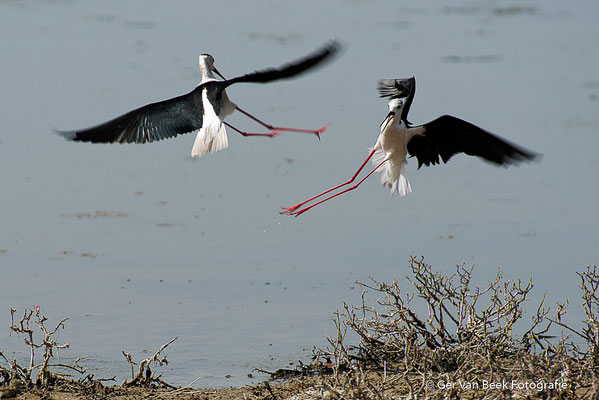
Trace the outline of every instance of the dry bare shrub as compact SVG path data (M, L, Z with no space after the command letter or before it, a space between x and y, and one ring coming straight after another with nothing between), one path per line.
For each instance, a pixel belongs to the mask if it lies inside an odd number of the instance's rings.
M155 352L153 356L147 358L139 362L139 367L137 373L135 373L134 362L131 354L126 352L123 350L122 352L130 366L131 370L131 381L125 380L122 384L123 387L141 386L142 387L162 387L175 389L175 387L165 382L161 378L162 374L155 376L150 367L152 365L168 365L167 354L160 358L160 354L173 342L179 338L176 336L168 342L163 345Z
M65 349L70 347L68 343L60 343L53 338L59 330L63 329L68 318L61 319L52 330L46 327L47 318L41 314L39 306L35 305L28 309L24 309L22 317L17 322L15 318L16 310L11 307L11 324L9 328L11 333L15 333L20 336L24 336L24 340L30 351L29 364L25 367L20 366L16 360L9 361L1 350L0 359L6 363L8 367L0 366L0 373L5 383L19 381L26 385L36 385L44 388L58 379L67 375L59 373L52 372L50 368L58 368L71 370L81 374L85 373L85 368L79 365L80 359L76 359L72 365L54 362L54 353L56 349ZM37 331L42 334L38 342L34 337ZM41 349L41 356L36 356L37 351ZM37 330L32 324L37 325Z
M594 395L594 399L599 399L599 271L596 265L590 266L589 264L584 272L578 274L581 280L580 287L582 291L582 308L587 320L583 321L585 325L583 332L583 336L588 346L588 350L584 355L585 364L582 367L591 377L593 383L592 388Z
M533 283L503 279L501 271L482 289L471 285L473 268L458 265L454 274L447 276L435 271L420 257L410 259L411 276L407 277L413 290L407 294L403 293L398 282L385 283L373 279L368 283L356 282L362 289L361 305L356 306L344 304L343 310L335 314L336 337L327 337L331 348L315 350L316 356L328 356L335 360L335 373L331 383L339 389L339 398L347 397L357 387L351 383L362 381L357 386L370 391L367 397L380 398L390 395L414 398L458 398L465 397L487 399L529 395L568 398L597 398L599 325L598 314L599 271L594 267L580 274L585 328L582 333L562 322L568 302L558 303L553 313L544 304L544 296L526 328L522 329L523 306L530 296ZM584 339L588 349L582 350L564 332ZM369 304L365 297L373 293L380 297L374 304ZM348 332L358 337L357 345L348 343ZM490 388L489 383L504 383L501 387Z

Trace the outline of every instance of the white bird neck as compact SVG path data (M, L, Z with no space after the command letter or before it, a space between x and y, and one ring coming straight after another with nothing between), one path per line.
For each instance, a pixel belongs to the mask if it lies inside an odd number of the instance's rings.
M203 56L199 56L199 66L202 78L200 83L203 83L210 80L216 80L216 79L213 72L213 65L211 61L208 57Z
M396 123L400 124L402 123L401 117L402 115L402 109L399 109L395 111L394 120L394 122L398 122Z
M391 121L391 124L398 126L401 126L403 122L401 119L401 114L402 110L400 109L396 109L395 108L393 117Z

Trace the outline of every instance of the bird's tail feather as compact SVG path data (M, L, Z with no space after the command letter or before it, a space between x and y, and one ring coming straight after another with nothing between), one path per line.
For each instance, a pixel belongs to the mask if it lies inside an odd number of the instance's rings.
M208 125L201 128L196 137L192 148L191 155L193 157L200 157L209 152L213 153L228 147L228 140L224 123L221 123L217 125Z
M397 193L400 196L404 196L412 192L411 186L407 178L405 168L406 162L393 163L389 160L380 167L377 172L381 174L381 183L385 186L391 188L391 194ZM372 161L374 165L378 165L388 158L381 149L377 149L374 154Z
M412 192L411 186L407 177L405 169L405 163L402 163L400 169L399 177L393 184L391 188L391 194L395 192L400 196L404 196Z

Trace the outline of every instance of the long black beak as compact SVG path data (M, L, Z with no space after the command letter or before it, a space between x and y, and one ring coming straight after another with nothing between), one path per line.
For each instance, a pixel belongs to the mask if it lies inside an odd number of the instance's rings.
M216 67L213 66L213 71L220 77L224 80L226 80L226 78L218 71Z
M394 111L390 111L385 118L381 124L381 130L385 129L385 128L393 118L395 114L395 112Z

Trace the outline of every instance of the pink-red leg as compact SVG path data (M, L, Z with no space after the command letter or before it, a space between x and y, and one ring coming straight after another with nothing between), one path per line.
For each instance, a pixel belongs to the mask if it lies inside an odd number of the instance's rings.
M268 124L264 122L247 112L235 105L236 110L247 116L268 129L275 133L274 135L267 134L263 135L257 134L251 136L267 136L272 137L276 136L284 131L292 132L307 133L315 134L320 140L320 133L324 132L328 127L329 123L325 124L320 128L315 130L305 129L291 128L283 127L279 127ZM239 133L243 133L241 131L237 130Z
M248 137L249 136L253 136L272 137L270 138L277 136L283 132L277 130L273 130L269 133L250 133L243 131L242 131L228 123L223 121L224 124L228 127L239 133L244 136Z
M356 178L368 162L372 157L375 151L374 148L365 160L360 166L356 172L345 182L337 185L325 191L313 196L308 199L293 206L289 207L282 207L283 211L279 212L282 214L294 215L294 211L303 205L309 202L314 200L319 197L324 195L341 187L352 183Z
M297 211L294 211L288 214L291 215L298 216L312 208L320 204L338 196L342 194L355 189L371 175L387 160L384 160L381 162L363 178L356 184L348 188L337 193L309 206Z

